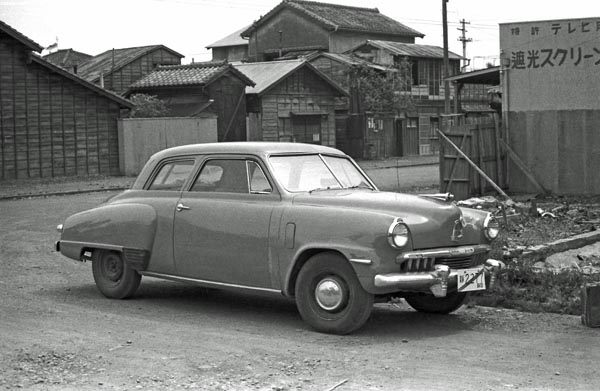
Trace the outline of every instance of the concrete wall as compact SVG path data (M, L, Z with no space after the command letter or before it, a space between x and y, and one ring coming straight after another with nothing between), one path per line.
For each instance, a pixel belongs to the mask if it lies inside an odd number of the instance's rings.
M188 144L217 142L217 116L212 116L197 118L132 118L119 120L118 126L120 161L120 170L123 175L137 175L146 162L154 153L167 148Z
M600 49L597 43L600 39L600 18L577 19L500 24L500 39L502 66L503 108L504 124L508 130L508 142L535 177L547 190L557 194L600 194L600 176L596 175L600 163L600 101L597 96L600 89ZM509 190L517 192L535 192L535 188L514 164L509 164Z

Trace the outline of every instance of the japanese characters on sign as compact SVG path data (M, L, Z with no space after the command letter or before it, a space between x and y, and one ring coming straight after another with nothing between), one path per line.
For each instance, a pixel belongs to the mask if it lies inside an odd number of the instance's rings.
M519 111L568 110L600 110L600 102L597 98L600 85L600 17L590 18L536 21L500 24L500 44L503 74L503 94L508 110Z
M520 44L511 47L509 53L505 53L504 60L504 65L510 69L520 70L529 69L540 69L558 67L591 65L600 66L600 19L583 19L576 20L553 21L513 25L508 28L508 41ZM563 41L563 44L556 44Z

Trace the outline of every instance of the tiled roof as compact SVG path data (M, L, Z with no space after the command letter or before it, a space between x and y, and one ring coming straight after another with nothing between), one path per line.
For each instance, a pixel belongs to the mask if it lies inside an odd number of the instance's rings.
M225 73L231 72L243 81L248 85L253 86L254 82L230 64L223 61L213 61L215 62L194 63L185 65L163 66L159 66L157 69L131 85L130 91L156 87L170 87L200 85L208 85Z
M366 44L380 48L396 55L421 58L443 58L443 48L437 46L416 44L402 43L390 41L372 40L367 40ZM454 60L460 60L464 57L449 51L449 59ZM365 45L364 44L358 47ZM350 50L354 51L355 49Z
M0 31L7 34L27 47L31 50L38 52L42 52L43 47L7 24L0 20Z
M345 30L367 32L401 36L416 37L423 37L423 34L395 20L380 13L377 8L365 8L317 2L296 0L283 0L281 3L243 32L242 36L248 37L257 26L263 23L285 7L292 9L303 14L321 24L331 30Z
M91 55L76 51L72 49L62 49L46 55L42 57L47 61L51 63L62 67L67 69L71 69L74 65L78 65L85 61L86 61L93 57Z
M152 45L148 46L117 49L112 49L93 57L79 66L78 73L87 80L94 82L99 79L101 73L109 73L117 70L145 55L159 49L164 49L181 58L185 57L184 56L162 45Z
M205 47L208 49L220 47L237 46L244 45L248 45L248 40L241 37L241 33L252 26L251 25L241 28L243 29L238 30L223 38Z
M333 81L319 71L304 59L289 60L264 62L242 63L233 63L234 67L251 79L256 83L253 87L246 87L246 94L256 94L261 95L293 72L302 67L308 67L332 87L343 95L347 94L344 90Z

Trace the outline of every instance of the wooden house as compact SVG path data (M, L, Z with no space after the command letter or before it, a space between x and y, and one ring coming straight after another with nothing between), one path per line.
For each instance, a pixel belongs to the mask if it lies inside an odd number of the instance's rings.
M87 61L78 66L77 72L80 76L89 81L119 94L123 93L135 82L154 70L158 65L179 65L184 56L167 47L160 45L116 49L112 49L93 57Z
M362 99L354 81L356 67L368 67L377 72L387 72L390 68L369 62L358 57L345 54L321 52L306 56L307 60L316 68L334 81L350 95L346 97L336 98L335 114L336 118L336 147L355 158L363 158L368 156L368 149L369 141L365 137L365 130L367 126L367 120L362 103Z
M92 58L93 56L82 52L76 51L72 49L61 49L43 56L45 60L53 64L61 67L73 72L73 73L77 73L77 67L82 63Z
M439 143L435 129L440 129L440 115L444 113L444 100L445 96L443 74L443 48L436 46L405 43L390 41L368 40L346 52L365 60L388 67L398 66L402 61L407 61L410 68L410 78L409 89L403 93L411 96L413 105L400 118L396 118L381 135L391 132L394 134L386 136L393 146L384 153L400 156L411 155L424 155L437 153ZM461 56L449 51L450 76L454 75L459 73ZM370 124L381 122L367 119Z
M293 53L306 53L312 51L322 51L336 53L342 53L369 39L414 43L415 37L423 37L423 34L382 14L375 8L364 8L318 2L295 0L284 0L240 34L248 40L248 55L249 61L267 61Z
M0 179L19 179L23 178L102 174L106 175L119 174L119 150L117 128L117 121L121 116L121 110L133 107L129 101L81 78L74 74L43 59L33 52L42 52L42 47L0 20Z
M248 141L290 141L320 144L330 146L336 146L335 113L335 101L337 97L348 96L346 92L332 80L303 59L294 60L233 64L236 68L255 82L255 86L246 88L248 118Z
M207 112L217 114L218 141L246 141L246 107L245 90L247 86L254 86L254 82L227 62L223 61L195 63L186 65L160 66L155 70L133 84L127 92L126 96L136 93L142 93L156 96L165 102L169 111L168 116L177 117L194 117Z
M229 62L244 61L248 59L248 40L241 37L241 33L251 26L245 26L245 27L205 47L212 50L212 61L225 60Z

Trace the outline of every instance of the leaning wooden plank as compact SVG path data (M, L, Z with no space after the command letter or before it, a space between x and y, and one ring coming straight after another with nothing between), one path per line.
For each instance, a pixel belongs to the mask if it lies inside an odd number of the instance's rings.
M508 155L513 161L521 170L525 175L537 189L544 193L548 192L536 179L524 163L519 157L512 149L503 139L499 139L501 146L507 151Z
M470 165L492 185L497 192L507 199L511 199L501 188L497 186L495 182L488 177L476 164L472 162L470 158L457 146L438 129L435 131L448 143L467 161Z

